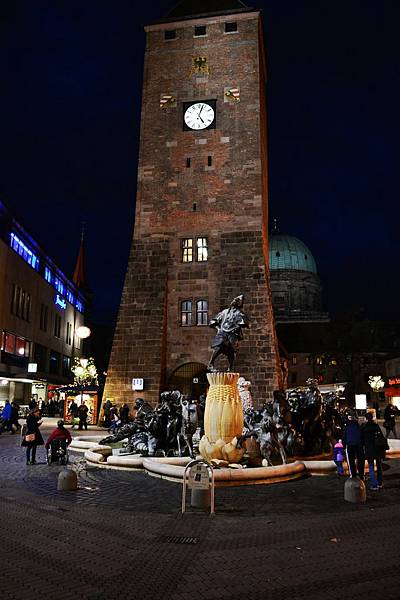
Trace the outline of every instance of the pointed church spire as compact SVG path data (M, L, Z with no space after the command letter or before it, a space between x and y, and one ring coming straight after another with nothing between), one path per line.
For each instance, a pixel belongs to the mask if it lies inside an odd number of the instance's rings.
M86 281L85 280L85 257L84 240L85 222L82 222L81 240L80 247L75 268L74 273L72 279L73 283L77 286L78 289L82 289L85 285Z

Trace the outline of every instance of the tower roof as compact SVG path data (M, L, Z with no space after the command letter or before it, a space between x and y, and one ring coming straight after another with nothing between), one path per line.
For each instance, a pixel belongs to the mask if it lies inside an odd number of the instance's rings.
M200 16L206 16L218 14L227 14L241 12L247 12L254 9L248 6L243 2L239 0L183 0L176 5L166 16L167 20L180 18L187 19Z

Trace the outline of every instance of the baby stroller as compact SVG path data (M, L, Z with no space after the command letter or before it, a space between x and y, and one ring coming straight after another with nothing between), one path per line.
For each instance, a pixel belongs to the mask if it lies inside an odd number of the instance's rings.
M67 440L63 439L56 439L51 441L49 449L47 451L47 461L48 465L53 463L57 463L65 466L68 462L69 458Z

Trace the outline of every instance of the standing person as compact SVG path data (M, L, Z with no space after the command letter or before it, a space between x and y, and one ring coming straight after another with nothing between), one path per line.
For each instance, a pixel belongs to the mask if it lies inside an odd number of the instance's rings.
M22 442L22 446L26 447L26 463L31 465L36 464L36 450L38 445L43 445L44 443L43 438L40 432L39 428L42 423L40 416L40 412L38 407L34 407L29 413L26 420L26 432Z
M384 413L384 422L383 424L386 430L386 438L388 438L391 430L395 438L397 438L396 429L395 417L399 412L397 408L389 402L385 408Z
M117 406L112 405L110 412L110 426L109 431L113 432L114 434L115 430L120 423L119 418L118 410Z
M29 409L32 410L37 407L37 403L34 397L31 397L29 404Z
M127 424L129 421L129 407L127 403L126 402L121 406L120 411L120 419L122 423L123 424Z
M50 399L48 406L48 411L49 417L54 417L55 415L55 404L53 399Z
M81 404L78 408L79 425L78 428L79 430L83 430L84 427L86 431L87 429L87 425L88 409L84 401L83 400Z
M75 419L77 416L78 410L78 406L75 401L75 399L73 399L69 406L67 414L71 416L71 420L72 424L71 428L73 429L75 425Z
M344 475L343 462L345 458L344 452L345 453L344 447L341 439L339 439L337 443L334 445L333 454L333 459L337 467L337 473L340 477Z
M18 418L19 418L19 410L18 406L15 402L11 402L11 415L10 420L11 426L11 430L13 434L21 428Z
M351 412L348 415L346 424L344 430L342 442L346 452L348 465L349 465L350 476L354 477L358 476L361 480L364 480L365 457L364 453L361 428L355 414Z
M385 454L389 447L387 440L378 424L373 419L373 414L368 412L366 416L366 422L362 427L362 437L366 458L368 462L369 471L369 475L371 490L377 490L383 486L382 479L382 460L385 458ZM376 476L374 469L375 464L376 466Z
M3 421L3 426L4 430L7 430L12 432L11 421L12 408L10 403L8 399L7 399L4 407L1 414Z
M111 423L110 413L112 405L110 400L108 398L105 403L103 408L104 414L104 427L109 428Z

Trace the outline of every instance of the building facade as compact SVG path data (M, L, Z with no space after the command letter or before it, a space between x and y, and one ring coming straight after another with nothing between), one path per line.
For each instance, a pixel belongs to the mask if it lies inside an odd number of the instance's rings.
M214 9L204 5L201 14L193 14L194 2L183 2L163 20L146 26L146 49L141 119L141 135L134 235L109 365L105 396L116 402L133 401L138 395L155 404L162 389L176 387L195 396L204 391L212 332L208 326L210 319L242 292L245 296L245 310L252 322L239 349L235 369L252 382L255 401L264 402L279 385L280 372L270 293L268 260L267 147L265 92L266 76L260 11L246 7L240 2L213 3ZM143 383L143 389L132 391L132 380Z
M269 247L269 259L271 279L272 298L276 323L321 323L329 321L329 315L322 310L322 301L321 297L322 289L315 260L312 254L305 244L296 237L280 233L275 227L270 234Z
M0 202L0 317L1 339L0 372L0 407L7 398L27 405L32 394L40 401L46 401L50 393L60 385L71 381L71 374L70 370L73 358L80 355L81 340L75 336L75 331L84 322L84 297L24 228L16 220L4 204Z

